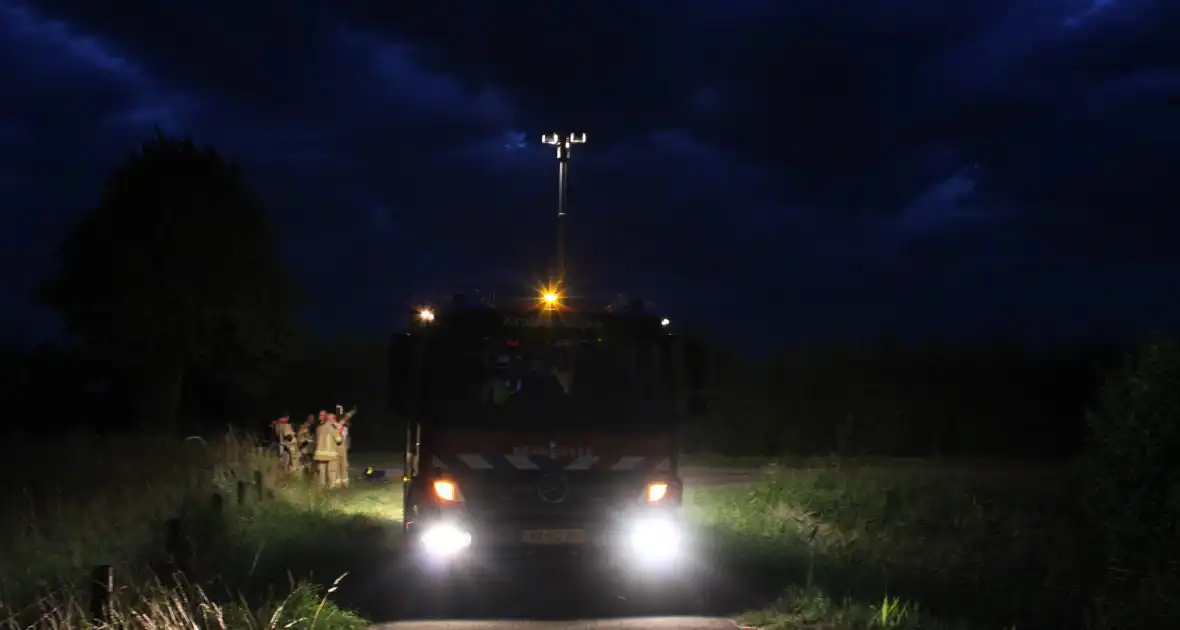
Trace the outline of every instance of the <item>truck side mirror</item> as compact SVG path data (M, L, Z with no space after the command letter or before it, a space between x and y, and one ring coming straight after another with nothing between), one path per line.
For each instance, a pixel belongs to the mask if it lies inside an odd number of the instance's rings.
M680 408L690 416L699 416L705 412L705 396L707 365L707 356L704 346L699 341L685 339L680 342L679 355L681 371L678 395L682 398Z
M390 340L387 365L387 397L388 409L396 414L407 415L417 406L421 406L423 400L429 400L431 387L435 386L430 377L432 369L430 362L431 358L426 351L426 336L419 333L402 332L394 335Z
M686 387L688 396L687 407L688 415L702 415L706 410L706 403L704 399L708 369L707 355L701 342L697 341L685 341L684 346L684 372L686 372Z
M391 337L387 360L387 409L397 414L405 414L409 395L409 383L411 378L412 340L410 336L404 333L398 333Z

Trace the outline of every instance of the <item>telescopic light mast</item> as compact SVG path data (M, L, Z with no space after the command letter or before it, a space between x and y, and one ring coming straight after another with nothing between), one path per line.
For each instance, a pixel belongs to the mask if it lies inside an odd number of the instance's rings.
M558 287L564 286L567 272L566 264L568 208L567 202L568 174L572 146L576 144L584 144L586 140L586 133L576 134L569 133L563 134L554 133L543 135L542 143L555 146L558 165L558 184L559 188L557 222L556 249L556 275L555 282Z

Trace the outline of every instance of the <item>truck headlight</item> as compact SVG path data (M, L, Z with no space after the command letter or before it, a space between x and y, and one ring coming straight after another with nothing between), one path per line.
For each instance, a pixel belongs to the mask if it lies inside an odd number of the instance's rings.
M659 562L669 560L677 556L681 545L682 532L680 526L673 518L660 516L646 516L638 518L631 523L627 535L627 543L630 551L636 558L646 562Z
M471 534L452 524L440 524L430 526L423 533L421 537L421 543L425 552L432 557L447 557L454 556L471 545Z
M463 499L456 483L449 480L435 480L432 484L432 488L436 498L440 501L446 503L462 501Z
M650 503L658 502L664 499L668 492L668 483L657 482L655 483L649 483L646 488L645 499Z

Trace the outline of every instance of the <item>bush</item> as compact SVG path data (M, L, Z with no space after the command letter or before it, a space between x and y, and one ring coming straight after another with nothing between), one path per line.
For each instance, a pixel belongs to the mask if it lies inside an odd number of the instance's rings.
M1141 345L1138 352L1108 376L1098 406L1087 416L1092 438L1084 461L1089 485L1089 504L1103 552L1106 567L1096 597L1097 621L1109 627L1180 627L1180 437L1180 341L1157 335Z

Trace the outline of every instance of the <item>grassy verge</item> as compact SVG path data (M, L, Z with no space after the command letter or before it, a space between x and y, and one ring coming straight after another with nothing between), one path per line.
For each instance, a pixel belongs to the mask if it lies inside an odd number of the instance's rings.
M704 490L687 496L691 513L715 533L734 562L784 594L772 606L744 615L746 621L764 628L1002 628L1071 627L1082 611L1087 541L1076 529L1080 519L1066 472L1054 476L974 475L968 477L940 475L936 469L896 470L851 466L842 469L773 471L756 487Z
M109 627L360 628L368 623L333 603L350 585L333 583L361 556L369 557L388 546L392 520L400 516L378 501L360 506L281 476L270 457L259 456L249 445L231 437L209 442L134 438L98 440L82 436L45 443L31 443L4 473L0 504L0 626L91 627L88 577L96 565L112 565L116 586L109 617ZM260 492L253 480L261 474L264 490ZM238 502L239 480L244 483L243 501Z

